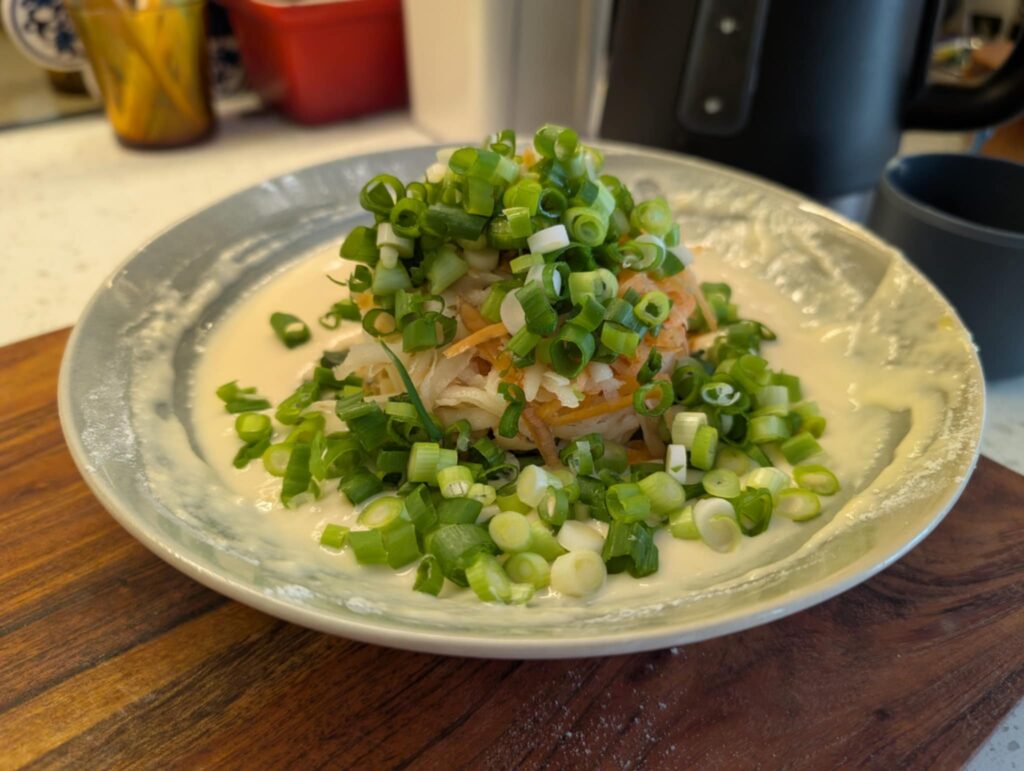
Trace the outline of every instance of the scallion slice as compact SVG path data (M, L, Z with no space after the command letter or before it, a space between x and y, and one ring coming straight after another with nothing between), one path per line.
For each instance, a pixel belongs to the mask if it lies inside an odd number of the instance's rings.
M713 427L706 425L700 425L695 433L689 459L692 466L707 472L713 468L718 446L718 431Z
M709 498L698 500L695 505L693 512L694 524L702 539L707 545L716 551L727 552L734 550L739 543L742 535L732 504L727 500L722 498Z
M348 542L354 553L357 561L361 564L387 564L387 553L384 545L382 531L376 530L351 531L348 536Z
M646 520L652 511L652 503L638 483L619 483L608 488L606 499L608 510L613 519L626 522L630 522Z
M587 550L581 550L567 553L555 559L551 567L550 580L551 588L563 595L575 597L586 597L598 591L605 583L607 572L604 562L599 553Z
M344 546L347 540L350 530L349 528L341 525L331 523L326 525L321 535L320 542L321 545L334 550L341 550Z
M640 489L650 501L651 512L656 515L665 515L683 505L685 501L685 495L681 483L664 471L658 471L643 478L637 483Z
M642 385L633 394L633 409L639 414L646 417L651 417L663 415L673 403L675 396L672 384L669 380L655 380L655 381Z
M272 405L267 399L256 395L256 387L240 387L236 380L222 385L216 389L216 396L224 402L226 411L233 414L269 409Z
M838 479L829 469L821 465L813 464L795 466L793 470L793 476L798 486L811 491L819 495L833 495L841 489Z
M780 446L781 451L789 463L795 465L823 452L821 446L809 432L801 432L783 442Z
M431 554L424 556L417 568L413 589L416 591L436 596L440 595L444 582L444 575L437 559Z
M542 556L534 552L520 552L510 556L504 564L504 570L512 581L518 583L526 583L538 589L548 586L550 579L550 565Z
M816 494L809 490L798 488L787 488L779 493L775 511L779 514L797 522L807 521L816 517L821 513L821 507L820 500Z
M613 521L610 525L601 553L609 573L616 573L627 571L636 579L656 573L659 564L658 551L654 543L652 530L642 522L633 522Z

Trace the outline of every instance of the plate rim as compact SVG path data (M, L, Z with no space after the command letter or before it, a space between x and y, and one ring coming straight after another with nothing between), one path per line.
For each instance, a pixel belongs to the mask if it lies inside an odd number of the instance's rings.
M760 600L695 623L678 623L648 628L554 637L535 633L512 637L461 632L451 634L373 621L377 616L343 616L269 596L242 581L224 575L174 547L160 532L140 521L117 496L117 489L104 483L99 474L89 471L90 461L80 439L80 428L72 418L70 372L84 322L109 290L113 280L147 247L200 213L292 175L357 159L367 160L404 151L427 151L452 147L452 142L408 146L344 156L294 169L248 186L196 209L163 228L121 260L91 296L72 330L62 355L57 388L58 415L65 441L79 473L105 510L136 540L171 566L210 589L266 614L316 630L366 643L432 654L504 659L563 659L625 654L689 644L749 629L802 611L826 601L866 581L900 559L933 532L957 502L979 462L981 434L987 409L987 391L976 346L970 345L971 362L977 379L980 404L970 452L955 489L916 533L868 565L859 566L860 558L834 573L769 600ZM898 250L861 225L788 188L728 166L681 153L611 141L594 140L596 147L646 155L704 168L788 199L791 203L871 242L910 270L943 300L969 342L971 334L948 299Z

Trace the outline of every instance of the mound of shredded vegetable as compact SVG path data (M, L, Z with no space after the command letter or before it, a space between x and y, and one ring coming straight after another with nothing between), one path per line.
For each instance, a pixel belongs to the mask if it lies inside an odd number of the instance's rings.
M637 202L618 178L602 173L603 156L567 128L547 124L522 148L511 130L491 136L480 146L441 151L422 179L406 182L384 173L366 182L359 200L375 221L351 230L341 247L341 258L354 264L343 297L319 321L325 327L361 322L366 339L345 351L324 351L312 378L268 415L269 404L250 389L229 382L219 390L242 441L235 466L261 459L268 472L282 478L282 501L293 507L324 495L341 494L357 507L350 522L329 524L320 536L325 549L351 548L359 562L400 568L418 562L414 589L436 595L446 586L470 586L484 601L526 603L541 589L575 597L596 593L610 572L643 577L658 570L657 531L727 551L768 529L773 512L801 522L820 514L820 495L834 495L840 484L827 468L813 463L826 424L815 403L803 400L799 378L772 370L759 351L775 334L764 325L741 317L727 284L699 284L670 206L660 198ZM308 343L310 328L294 315L274 314L270 323L285 346ZM334 479L340 492L326 492Z

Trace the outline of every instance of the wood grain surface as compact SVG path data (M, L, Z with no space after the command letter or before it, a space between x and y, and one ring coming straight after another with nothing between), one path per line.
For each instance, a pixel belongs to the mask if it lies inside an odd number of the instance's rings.
M88 492L64 447L53 400L65 331L0 348L0 768L339 767L364 768L957 768L1024 694L1024 478L984 458L957 507L921 546L875 579L809 611L750 631L678 649L629 656L549 662L481 661L401 652L334 638L268 617L207 590L157 559L124 532Z

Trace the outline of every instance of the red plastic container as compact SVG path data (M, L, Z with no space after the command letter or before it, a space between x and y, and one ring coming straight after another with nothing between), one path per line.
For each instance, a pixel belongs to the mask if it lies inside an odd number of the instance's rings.
M337 0L326 2L287 2L283 0L221 0L227 7L249 81L267 103L276 107L298 122L316 124L406 105L408 101L400 0Z

